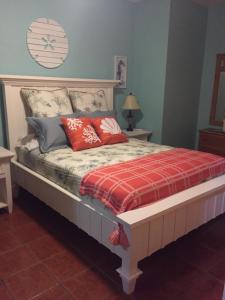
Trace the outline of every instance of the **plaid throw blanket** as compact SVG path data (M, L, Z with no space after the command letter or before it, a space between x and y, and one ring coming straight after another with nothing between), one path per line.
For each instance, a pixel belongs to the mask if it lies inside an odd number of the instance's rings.
M207 153L179 148L178 148L154 154L151 154L129 161L99 168L87 173L82 180L80 190L80 195L88 195L103 202L105 206L111 209L113 213L118 214L143 206L189 188L202 182L225 173L225 158L215 155Z

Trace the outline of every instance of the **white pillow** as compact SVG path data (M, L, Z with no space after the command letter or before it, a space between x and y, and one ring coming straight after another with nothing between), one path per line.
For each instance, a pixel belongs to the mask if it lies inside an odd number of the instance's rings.
M85 92L77 91L73 90L75 91L69 91L69 96L71 100L73 108L74 111L78 110L79 111L91 112L98 111L108 111L109 109L107 104L104 90L100 90L96 92L90 93L92 92Z
M50 91L46 90L39 90L35 89L21 88L21 94L26 106L27 110L29 116L38 117L53 117L59 115L65 114L69 114L73 113L72 107L68 93L67 89L64 88Z

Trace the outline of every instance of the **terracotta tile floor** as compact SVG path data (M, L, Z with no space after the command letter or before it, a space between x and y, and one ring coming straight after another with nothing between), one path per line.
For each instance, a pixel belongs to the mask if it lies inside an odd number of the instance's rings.
M51 209L23 190L15 202L13 214L9 216L5 210L0 210L0 300L119 300L123 299L144 300L222 300L223 288L225 280L225 215L221 216L191 233L139 263L140 268L145 272L137 282L136 290L133 295L127 296L122 293L120 278L114 270L120 266L120 259Z

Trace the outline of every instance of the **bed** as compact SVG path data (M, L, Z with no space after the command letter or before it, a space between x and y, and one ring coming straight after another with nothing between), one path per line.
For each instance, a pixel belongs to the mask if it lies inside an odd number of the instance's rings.
M138 268L138 262L151 254L212 219L225 212L225 175L220 176L183 191L147 206L115 215L94 201L90 201L82 199L46 177L34 171L20 162L15 157L12 162L12 175L14 187L20 186L27 190L51 207L121 258L122 264L117 271L121 277L124 293L131 294L134 290L137 279L143 272ZM113 109L113 89L118 82L113 80L96 80L65 78L0 75L4 99L6 126L8 148L14 152L19 139L28 133L28 128L25 118L25 112L20 93L21 88L30 87L52 89L65 87L71 90L78 88L85 91L104 90L107 98L109 108ZM118 227L118 223L122 225L129 242L129 247L115 246L110 243L108 237L113 230Z

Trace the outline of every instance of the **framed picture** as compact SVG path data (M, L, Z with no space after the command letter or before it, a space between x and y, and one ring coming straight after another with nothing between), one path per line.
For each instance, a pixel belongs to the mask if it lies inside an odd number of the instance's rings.
M120 80L120 82L117 86L117 88L126 88L127 72L127 57L125 56L114 56L114 79L116 80Z

